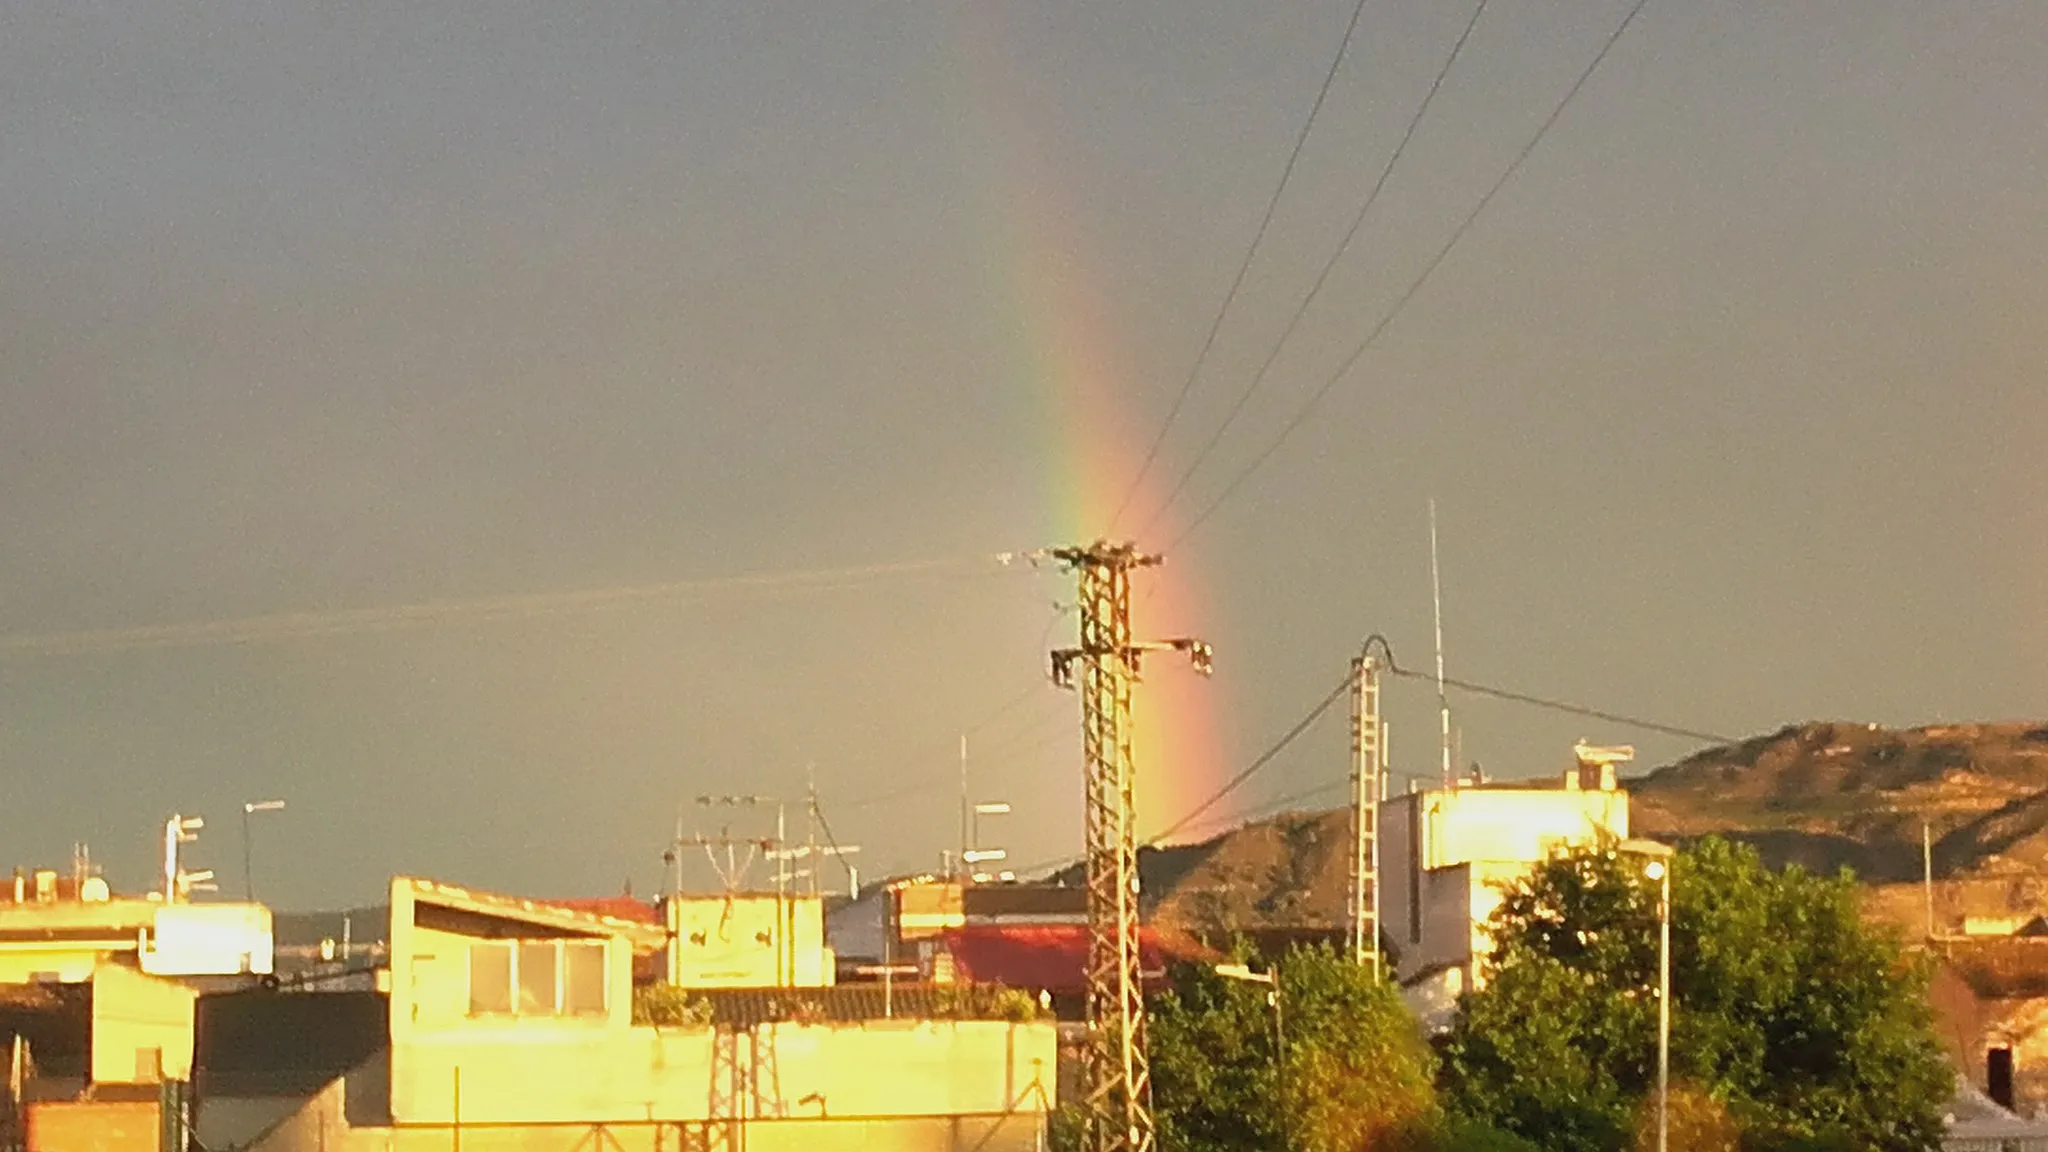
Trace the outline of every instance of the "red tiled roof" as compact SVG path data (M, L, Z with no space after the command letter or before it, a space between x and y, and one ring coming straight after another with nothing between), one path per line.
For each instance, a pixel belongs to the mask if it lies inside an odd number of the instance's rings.
M550 906L637 923L662 926L664 921L658 907L631 896L619 895L607 897L550 900L545 902Z
M955 980L1061 993L1083 991L1088 936L1085 924L1038 924L1018 925L982 924L946 930L940 935L943 946L952 957ZM1140 964L1147 984L1161 981L1168 962L1209 958L1207 953L1194 943L1168 936L1147 927L1140 930Z

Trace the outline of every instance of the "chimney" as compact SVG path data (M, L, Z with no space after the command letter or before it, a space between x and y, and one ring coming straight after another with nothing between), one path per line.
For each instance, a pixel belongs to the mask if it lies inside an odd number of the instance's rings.
M54 902L57 897L57 873L53 870L37 870L34 875L36 901L40 903Z
M13 902L18 905L25 902L27 897L26 878L18 866L13 872Z

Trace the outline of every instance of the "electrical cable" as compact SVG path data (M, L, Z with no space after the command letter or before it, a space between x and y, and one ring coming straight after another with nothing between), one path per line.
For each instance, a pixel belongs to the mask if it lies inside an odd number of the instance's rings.
M1349 781L1330 781L1321 786L1287 795L1266 803L1241 816L1223 816L1213 820L1198 822L1182 832L1192 832L1183 843L1197 843L1204 839L1213 831L1227 831L1233 824L1263 819L1276 814L1294 804L1348 787ZM1167 845L1155 844L1151 846L1163 847Z
M812 593L842 590L890 579L916 577L937 578L956 568L963 574L995 576L1008 569L998 566L980 574L969 569L989 561L987 557L950 558L771 572L640 585L430 601L381 607L283 613L172 624L0 637L0 656L61 656L159 648L221 645L345 635L448 622L484 622L613 609L652 603L692 603L731 593Z
M1476 682L1446 677L1445 686L1489 697L1677 737L1727 744L1738 742L1734 737L1589 707ZM1234 792L1313 726L1356 680L1348 672L1338 685L1252 763L1166 829L1147 840L1144 847L1161 847L1166 840L1194 824L1199 817ZM1385 639L1375 636L1373 640L1384 653L1388 671L1398 677L1434 681L1434 674L1400 667ZM1070 867L1084 858L1069 855L1018 869L1019 875ZM1389 773L1395 777L1425 781L1429 777L1404 773ZM1317 794L1337 785L1332 784L1289 799Z
M813 799L811 811L835 859L840 860L843 866L845 854L838 844L820 805ZM820 869L819 861L813 860L808 862L814 874Z
M1498 178L1456 228L1444 244L1361 341L1285 425L1274 439L1226 484L1222 491L1186 526L1163 551L1171 551L1213 516L1291 437L1407 307L1547 135L1649 1L1636 1L1569 89Z
M1297 739L1313 727L1354 684L1356 678L1348 671L1338 684L1272 745L1206 799L1166 828L1149 839L1148 844L1156 845L1192 823L1271 763Z
M1489 0L1479 0L1474 9L1378 175L1342 237L1253 376L1213 434L1181 474L1153 516L1153 523L1165 515L1267 379L1271 370L1356 237L1387 184L1488 5Z
M1244 256L1211 323L1192 366L1129 487L1113 513L1106 530L1111 531L1137 493L1186 402L1212 350L1228 312L1236 300L1268 230L1319 113L1323 107L1360 22L1366 0L1357 0L1337 49L1305 119Z
M1591 708L1564 701L1540 697L1492 686L1446 677L1441 681L1445 686L1471 693L1634 728L1645 731L1682 738L1702 740L1729 745L1738 742L1738 738ZM1394 667L1390 661L1389 671L1401 677L1436 681L1433 673Z

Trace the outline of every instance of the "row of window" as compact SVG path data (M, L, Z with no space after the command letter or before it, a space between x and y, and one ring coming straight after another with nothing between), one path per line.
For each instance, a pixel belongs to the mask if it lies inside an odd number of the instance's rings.
M602 1016L606 1013L607 942L602 940L558 939L554 940L504 940L475 942L469 948L469 1010L471 1015L562 1016Z

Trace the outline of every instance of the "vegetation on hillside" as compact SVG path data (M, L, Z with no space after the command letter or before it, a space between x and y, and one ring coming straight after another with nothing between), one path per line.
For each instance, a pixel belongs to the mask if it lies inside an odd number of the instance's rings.
M1888 935L1862 923L1852 882L1792 868L1772 873L1752 849L1709 838L1678 857L1672 875L1672 1073L1678 1117L1709 1148L1740 1131L1743 1149L1915 1151L1935 1147L1953 1078L1931 1031L1923 973ZM1443 1083L1450 1107L1561 1152L1627 1148L1641 1135L1656 1068L1657 894L1636 860L1603 849L1555 858L1507 894L1491 925L1498 950L1490 983L1464 998L1444 1051Z

